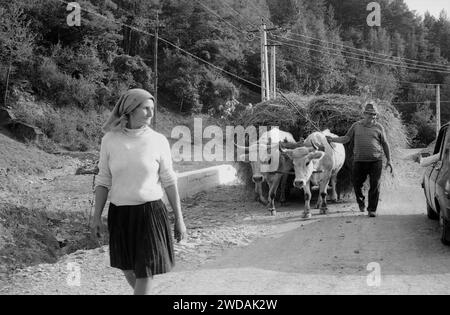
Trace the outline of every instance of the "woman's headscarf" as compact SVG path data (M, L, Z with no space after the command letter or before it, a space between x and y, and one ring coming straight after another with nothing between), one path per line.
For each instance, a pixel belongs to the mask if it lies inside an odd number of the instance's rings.
M126 116L131 113L145 101L149 99L154 101L154 97L148 92L142 89L131 89L125 93L120 97L107 121L103 127L103 131L106 132L120 130L126 127L128 121Z

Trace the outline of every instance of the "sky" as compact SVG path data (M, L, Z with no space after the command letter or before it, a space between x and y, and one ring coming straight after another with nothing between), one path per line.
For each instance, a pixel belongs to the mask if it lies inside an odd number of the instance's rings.
M411 10L415 10L416 11L423 16L424 13L428 10L433 16L438 17L441 10L444 9L446 10L448 15L450 16L450 0L404 0L404 1L408 6Z

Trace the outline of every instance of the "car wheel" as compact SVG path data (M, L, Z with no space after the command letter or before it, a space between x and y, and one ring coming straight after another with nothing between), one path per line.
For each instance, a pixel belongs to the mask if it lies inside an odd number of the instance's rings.
M442 219L442 235L441 240L444 245L450 246L450 223L447 219L443 218Z
M434 211L428 203L428 200L427 203L427 215L429 219L434 220L439 220L439 214Z

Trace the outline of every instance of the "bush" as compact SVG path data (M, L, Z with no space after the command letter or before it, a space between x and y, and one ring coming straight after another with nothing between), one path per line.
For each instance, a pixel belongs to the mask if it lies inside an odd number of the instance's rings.
M65 148L71 151L87 151L93 149L97 149L103 135L103 133L101 129L108 113L100 114L94 110L84 111L77 108L66 108L54 109L51 105L41 102L37 102L29 95L23 94L13 108L13 112L18 119L35 126L41 129L47 138L39 145L43 150L52 152L56 151L56 143Z
M33 75L34 79L34 86L38 91L40 95L44 96L48 99L54 101L58 107L78 107L84 109L93 109L96 103L96 85L83 78L77 79L61 72L55 62L49 58L44 58L42 64L38 66L35 74Z
M422 104L418 109L412 116L411 121L408 127L412 141L412 146L417 148L421 148L426 147L436 138L436 119L431 110L428 106Z
M99 82L105 78L105 66L99 58L96 49L94 49L93 45L90 41L86 41L78 47L63 47L59 44L52 47L51 58L62 72L71 76L80 75L90 82Z
M177 52L173 52L169 50L165 50L165 62L161 66L161 91L167 95L171 95L172 109L186 113L200 112L202 109L199 90L200 85L205 76L206 70L197 64L196 61L189 57L183 55Z
M126 55L120 55L115 58L112 63L112 66L115 73L114 76L114 80L120 81L125 83L128 85L127 89L132 88L141 88L150 91L154 90L153 85L153 76L151 68L146 65L144 61L140 57L136 56L134 57Z
M208 75L203 81L200 86L200 100L203 105L202 110L203 113L210 113L216 116L221 116L228 113L231 114L233 104L229 102L236 98L238 94L238 90L232 83L225 79L220 77L218 78L212 78Z
M63 109L58 110L59 119L55 125L55 130L52 139L64 146L67 150L74 151L87 151L91 149L97 149L103 135L103 133L101 129L104 121L103 116L93 110L86 113L76 109L63 108Z

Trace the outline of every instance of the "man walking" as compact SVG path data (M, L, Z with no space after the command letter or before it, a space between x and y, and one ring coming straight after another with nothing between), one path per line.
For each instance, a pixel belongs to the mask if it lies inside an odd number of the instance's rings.
M337 143L346 144L353 140L354 142L354 156L352 181L360 211L364 213L366 209L365 202L365 198L362 191L362 187L368 176L370 177L370 184L368 210L369 217L376 217L376 213L378 205L380 192L380 183L383 165L383 150L387 160L386 170L388 167L393 172L391 161L390 149L386 139L385 131L381 124L376 122L378 111L376 105L372 103L368 103L365 108L364 114L365 118L352 126L345 136L336 138L327 137L327 141Z

